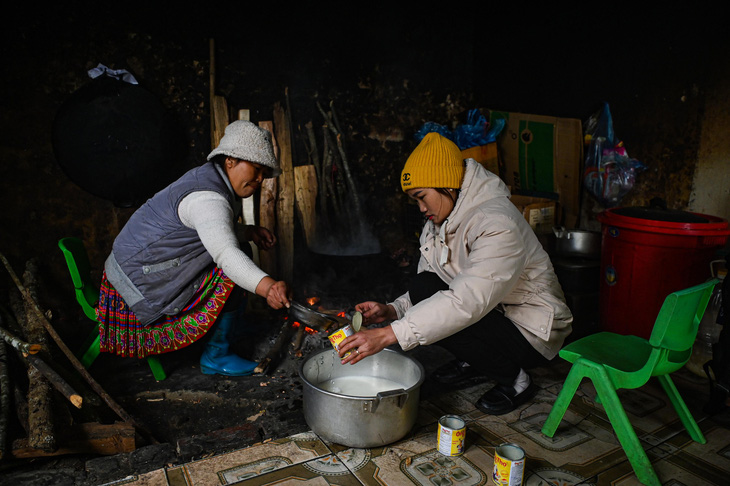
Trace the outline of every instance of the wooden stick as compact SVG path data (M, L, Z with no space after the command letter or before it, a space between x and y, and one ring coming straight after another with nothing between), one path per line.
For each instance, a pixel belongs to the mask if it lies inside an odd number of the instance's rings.
M25 355L33 354L37 354L43 347L39 344L31 344L23 341L18 338L7 330L2 327L2 316L0 316L0 337L14 348L19 351Z
M115 402L87 371L69 348L65 344L61 338L44 315L26 289L19 280L6 258L0 252L0 258L23 297L31 304L37 314L42 317L41 321L47 331L78 372L82 375L92 388L113 411L123 420L134 426L141 434L141 435L154 444L160 444L147 429L138 424L126 411Z
M319 186L323 185L322 184L322 171L321 166L315 134L313 129L313 125L311 121L310 121L305 124L306 133L307 135L306 139L308 143L307 146L309 158L311 159L316 171Z
M278 337L276 341L272 346L266 356L253 371L256 373L262 373L266 371L271 363L280 353L286 341L290 338L293 328L292 323L287 320L285 320Z
M340 213L339 201L334 183L331 176L333 171L332 156L330 149L329 136L328 137L326 126L324 129L324 138L323 167L325 183L324 187L329 197L328 198L332 205L336 216Z
M300 350L303 340L305 333L305 327L306 327L304 323L299 323L299 327L297 329L297 333L295 338L292 344L293 346L293 350L296 352Z
M348 191L346 187L347 182L343 180L343 176L344 170L341 163L341 158L338 151L333 147L336 147L336 143L333 139L333 135L328 128L327 122L324 127L323 134L324 139L327 150L326 155L331 163L332 171L334 176L332 182L332 198L336 205L334 214L335 228L336 232L334 236L342 238L349 234L352 237L344 239L354 240L354 233L352 226L357 219L356 214L353 214L353 207L349 202Z
M345 173L345 177L352 199L357 217L362 217L362 211L360 199L356 189L344 148L343 136L339 128L339 122L336 114L334 110L334 105L331 101L330 106L332 116L331 120L320 106L320 110L328 121L328 126L335 136L343 167Z
M80 409L84 399L51 367L37 355L27 355L26 360L34 367L62 394L78 409Z

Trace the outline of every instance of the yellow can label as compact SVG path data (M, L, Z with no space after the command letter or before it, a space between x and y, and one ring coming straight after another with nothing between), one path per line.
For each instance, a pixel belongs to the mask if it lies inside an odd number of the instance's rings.
M447 415L440 418L438 425L437 439L438 443L438 451L442 454L448 456L458 456L463 454L466 434L465 421L460 417L453 415Z
M339 344L350 335L354 334L353 328L349 324L332 333L328 338L337 352L339 353ZM343 357L343 358L348 356L352 353L349 350Z
M525 460L525 454L523 449L515 444L503 444L495 448L493 476L492 478L495 485L500 486L520 486L523 484Z

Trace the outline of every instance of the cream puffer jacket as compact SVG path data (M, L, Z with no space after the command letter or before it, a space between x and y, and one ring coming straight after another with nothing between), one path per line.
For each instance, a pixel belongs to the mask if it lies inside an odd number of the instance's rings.
M499 178L472 159L467 159L464 180L454 208L446 221L439 228L429 221L424 227L420 240L421 256L417 272L433 271L449 284L449 289L438 293L414 306L407 293L391 302L399 318L390 324L402 349L409 350L418 345L432 344L461 330L478 321L498 305L536 350L550 360L557 354L572 329L572 317L548 255L524 217L509 199L509 189ZM500 343L485 343L485 352Z

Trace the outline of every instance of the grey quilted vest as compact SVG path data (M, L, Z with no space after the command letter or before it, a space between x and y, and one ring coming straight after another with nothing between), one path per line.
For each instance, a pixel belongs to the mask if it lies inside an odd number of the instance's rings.
M177 315L191 299L201 284L205 275L214 264L213 259L204 247L196 231L183 225L178 215L178 205L185 196L195 191L215 191L227 197L236 215L238 206L229 181L220 168L211 161L187 172L178 180L156 194L134 213L115 240L112 251L104 265L107 278L137 317L141 324L147 325L164 315Z

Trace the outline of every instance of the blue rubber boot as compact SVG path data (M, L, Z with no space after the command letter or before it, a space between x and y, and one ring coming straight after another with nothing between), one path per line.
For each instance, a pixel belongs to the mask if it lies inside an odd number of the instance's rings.
M229 349L229 333L236 323L238 316L236 311L222 313L217 320L213 333L202 354L200 360L201 371L205 374L218 374L228 376L243 376L252 374L257 365L257 363L241 358Z

